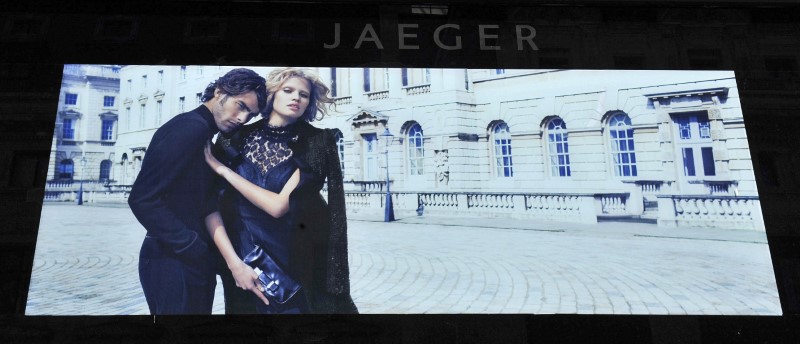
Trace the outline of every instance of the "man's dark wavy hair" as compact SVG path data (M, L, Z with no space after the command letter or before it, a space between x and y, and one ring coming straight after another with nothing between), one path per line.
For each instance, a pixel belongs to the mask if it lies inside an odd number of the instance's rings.
M221 93L232 96L237 96L252 91L256 93L258 105L258 111L260 112L266 107L267 92L266 90L265 79L252 70L245 68L237 68L228 72L224 75L208 85L204 91L200 101L205 102L213 98L215 89L220 89Z

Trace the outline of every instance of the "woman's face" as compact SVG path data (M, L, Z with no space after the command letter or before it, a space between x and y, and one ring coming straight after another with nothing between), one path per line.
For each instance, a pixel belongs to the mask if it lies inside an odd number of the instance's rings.
M310 98L310 84L307 79L298 77L292 77L288 79L275 91L273 103L273 108L269 119L269 123L274 126L282 126L296 122L305 112L309 104Z

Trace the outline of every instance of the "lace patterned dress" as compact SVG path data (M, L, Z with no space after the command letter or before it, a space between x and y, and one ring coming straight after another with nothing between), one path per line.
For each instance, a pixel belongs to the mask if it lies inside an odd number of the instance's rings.
M294 234L290 213L276 219L254 205L234 189L230 188L225 193L227 200L222 203L229 206L229 210L223 212L226 225L231 233L238 234L239 244L237 248L238 254L243 257L258 245L292 276L298 274L295 268L296 264L292 264L290 251ZM297 136L294 126L274 127L267 125L265 120L261 127L252 131L244 138L241 162L233 169L241 176L260 187L278 194L299 165L289 144L297 140ZM253 296L260 313L307 313L307 303L302 291L282 305L275 303L267 306Z

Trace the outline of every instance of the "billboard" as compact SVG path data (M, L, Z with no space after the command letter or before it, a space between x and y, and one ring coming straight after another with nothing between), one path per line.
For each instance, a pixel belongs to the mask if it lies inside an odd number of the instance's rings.
M313 126L335 130L346 203L351 294L361 314L583 314L674 315L782 315L747 136L738 85L733 71L410 68L316 66L311 68L330 88L336 106ZM200 96L207 85L234 67L215 65L64 65L43 206L25 315L149 315L138 275L139 249L146 234L126 203L155 131L176 115L204 106ZM219 279L212 313L224 314L224 296ZM263 76L278 67L246 66ZM388 221L387 198L391 199L394 221Z

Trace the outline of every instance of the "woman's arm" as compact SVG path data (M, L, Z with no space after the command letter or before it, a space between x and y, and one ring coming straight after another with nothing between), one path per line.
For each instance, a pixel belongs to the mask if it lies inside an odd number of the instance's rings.
M268 305L269 301L261 291L261 287L258 281L258 276L253 269L242 261L236 253L228 236L219 212L213 212L205 218L206 227L216 246L225 260L228 267L231 271L237 286L245 290L249 290L256 294L264 303Z
M207 143L204 151L206 161L213 170L221 176L243 196L254 205L274 217L278 218L286 214L289 209L289 195L299 183L299 170L296 170L284 186L280 193L275 193L260 187L242 177L226 166L220 163L212 154L210 148L210 143Z

